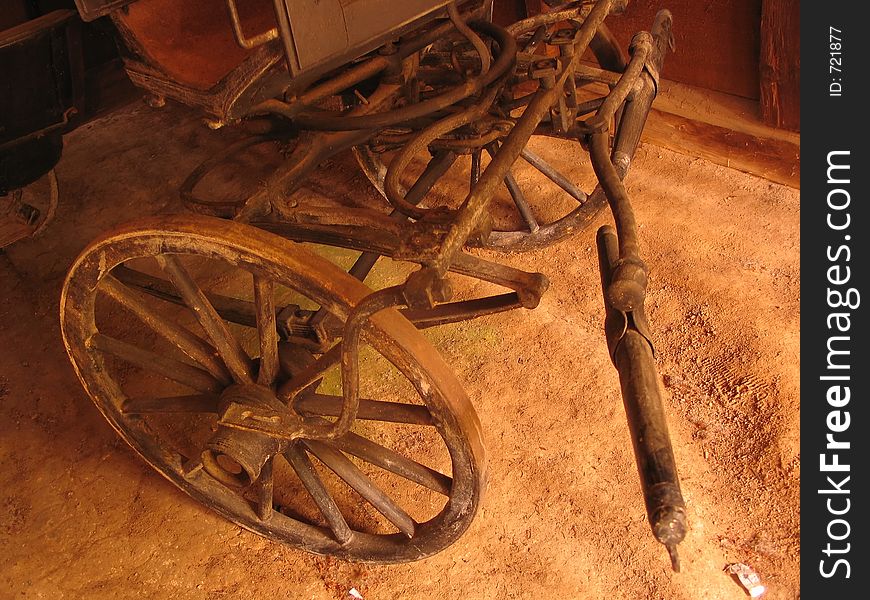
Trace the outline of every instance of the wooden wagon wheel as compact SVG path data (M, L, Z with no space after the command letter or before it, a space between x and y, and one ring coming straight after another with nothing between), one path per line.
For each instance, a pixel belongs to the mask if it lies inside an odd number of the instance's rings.
M524 194L523 187L511 172L504 182L509 201L504 203L508 207L507 221L500 225L496 223L485 245L489 248L509 252L534 250L549 246L584 229L607 203L605 194L599 186L588 194L579 188L571 174L562 173L545 159L526 147L521 156L536 180L534 197ZM590 49L601 70L586 70L578 75L578 84L588 81L612 85L626 66L625 55L615 38L606 26L602 25L595 34ZM512 26L511 31L517 39L519 48L528 50L544 41L560 20L559 13L544 14ZM358 163L370 182L386 197L384 186L389 160L367 144L353 148ZM454 165L455 155L447 157L446 152L436 153L429 157L422 157L423 163L429 163L420 178L444 175ZM484 158L498 151L497 142L471 152L471 162L466 161L466 177L473 186L480 172ZM559 217L547 215L542 220L535 203L563 207ZM594 112L601 100L588 101L588 112ZM586 153L576 144L576 151Z
M313 341L306 321L323 308L340 323L371 290L329 262L288 240L243 224L199 215L150 218L122 227L95 240L74 263L65 283L61 304L62 333L71 360L85 389L112 426L150 465L189 495L237 524L267 538L316 553L369 562L408 562L435 553L456 540L468 527L476 511L484 482L484 457L479 420L450 368L408 320L391 308L372 315L364 331L361 363L363 394L374 389L379 399L364 395L352 431L333 440L298 438L289 442L221 426L217 418L230 397L273 403L302 376L313 382L292 395L288 406L306 420L323 423L340 412L343 397L330 373L337 352L308 343L281 342L275 319L291 311L290 339ZM142 294L130 281L131 273L172 291L185 305L159 300L160 293ZM238 322L248 318L252 327L240 327L226 318L229 310Z

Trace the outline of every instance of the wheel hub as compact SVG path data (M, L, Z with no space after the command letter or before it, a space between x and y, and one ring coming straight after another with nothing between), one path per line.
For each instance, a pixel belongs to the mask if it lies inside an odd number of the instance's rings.
M220 481L235 487L246 487L257 480L264 465L271 457L285 449L290 440L271 436L255 426L260 423L280 426L288 421L288 417L298 424L299 419L278 400L270 388L256 385L234 385L227 388L220 397L221 417L217 430L207 444L201 456L204 470Z

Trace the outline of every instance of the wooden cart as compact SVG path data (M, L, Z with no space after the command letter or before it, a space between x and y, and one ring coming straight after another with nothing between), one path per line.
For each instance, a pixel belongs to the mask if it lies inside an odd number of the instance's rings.
M548 284L545 275L522 271L467 250L473 246L508 252L539 249L578 234L608 204L616 224L598 231L608 347L620 377L650 523L677 568L676 546L686 532L685 514L661 401L643 302L647 269L638 254L635 219L623 183L653 99L670 36L671 14L660 11L650 31L636 34L625 52L608 31L604 18L625 8L620 1L571 2L504 28L491 23L491 2L431 0L238 0L78 0L84 19L109 14L121 35L128 74L157 107L169 99L202 108L213 127L244 127L255 133L199 166L179 190L191 213L138 220L100 237L85 249L69 270L61 303L63 339L81 382L111 425L155 469L197 500L250 531L308 551L361 561L395 562L419 559L444 549L467 529L479 506L487 475L480 420L454 373L419 330L507 310L536 307ZM389 207L339 208L308 206L293 197L308 173L331 156L350 149ZM217 200L199 191L204 180L230 157L262 143L281 143L289 158L253 193L236 201ZM526 146L535 134L570 140L587 150L599 184L588 193ZM469 185L464 196L440 203L431 191L449 170L464 170ZM382 256L414 266L401 281L383 285L367 277ZM536 168L552 190L530 194L512 175L511 168L520 158ZM452 273L481 280L500 292L479 297L453 297ZM353 261L341 266L327 259L329 247L355 250ZM105 315L120 310L131 317L128 327L113 329ZM508 203L493 200L505 188Z

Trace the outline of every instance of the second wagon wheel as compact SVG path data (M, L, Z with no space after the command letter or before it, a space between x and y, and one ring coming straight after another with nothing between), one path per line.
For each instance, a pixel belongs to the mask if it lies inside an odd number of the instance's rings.
M552 132L552 127L542 126L522 152L492 204L493 230L485 245L490 248L505 251L529 251L549 246L583 229L607 203L605 195L594 177L588 155L575 139L552 139L566 136ZM476 181L486 162L498 149L498 141L480 148L461 151L430 147L431 154L421 153L403 179L405 190L425 183L435 204L462 199ZM575 75L575 86L586 99L580 105L578 116L596 111L607 89L615 84L626 65L624 52L606 25L600 25L588 49L597 66L584 63ZM515 36L521 56L546 58L547 54L531 54L548 45L552 53L561 51L576 29L582 7L572 9L541 14L509 26L508 31ZM354 149L357 161L370 181L386 197L384 182L390 162L390 152L365 144ZM496 105L499 111L516 116L533 94L522 82L510 90L511 100L505 100L507 91ZM583 183L595 188L587 194L578 182L577 166L583 164L588 167ZM412 135L407 129L386 133L386 139ZM534 140L546 136L553 140L546 146L536 150ZM437 181L455 179L439 191ZM565 28L565 23L574 21L574 28ZM571 167L556 167L560 162ZM495 114L490 120L498 124Z
M352 430L336 439L283 438L225 426L226 413L234 404L289 409L303 422L324 424L341 412L342 396L335 341L316 335L310 319L323 307L339 325L370 290L328 261L287 240L243 224L198 215L151 218L121 228L94 241L74 263L66 280L61 303L62 332L70 358L85 389L112 426L151 466L192 497L241 526L270 539L317 553L370 562L412 561L439 551L463 534L475 514L483 485L484 469L480 424L471 404L451 370L410 322L392 308L373 315L364 330L360 355L360 405Z

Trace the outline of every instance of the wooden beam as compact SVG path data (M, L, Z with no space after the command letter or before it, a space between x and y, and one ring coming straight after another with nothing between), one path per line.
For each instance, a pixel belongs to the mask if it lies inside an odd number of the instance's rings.
M800 188L800 146L784 140L760 137L653 109L644 130L643 141L678 152L706 159L718 164L756 175L795 188Z
M770 125L796 131L800 130L800 42L799 9L800 3L789 0L763 0L761 22L760 83L760 100L762 121Z
M525 18L526 12L526 6L524 0L497 0L493 6L493 22L499 25L504 26L508 25Z

